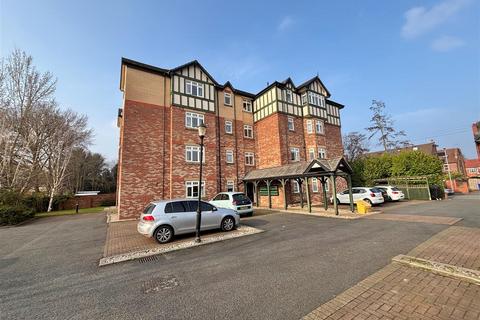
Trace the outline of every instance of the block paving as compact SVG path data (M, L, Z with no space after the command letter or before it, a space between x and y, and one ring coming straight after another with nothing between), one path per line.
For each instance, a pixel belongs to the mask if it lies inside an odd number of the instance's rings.
M314 310L302 319L308 320L331 319L431 319L480 319L480 286L454 277L438 275L429 271L415 268L395 263L392 263L385 267ZM436 259L440 262L462 267L469 267L477 271L480 258L480 228L450 227L431 238L408 253L409 255L431 260Z
M384 214L378 215L369 216L368 219L374 219L394 221L411 222L429 223L433 224L452 225L462 220L462 218L449 217L431 216L412 215L400 214Z

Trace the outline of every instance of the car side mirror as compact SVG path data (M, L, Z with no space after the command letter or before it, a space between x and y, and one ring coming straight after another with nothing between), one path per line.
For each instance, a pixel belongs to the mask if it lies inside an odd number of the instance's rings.
M213 206L212 211L218 211L217 207Z

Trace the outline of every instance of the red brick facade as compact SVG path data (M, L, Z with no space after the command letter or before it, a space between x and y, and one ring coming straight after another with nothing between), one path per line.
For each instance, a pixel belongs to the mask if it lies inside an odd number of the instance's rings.
M191 98L180 97L182 103L191 103L196 108L181 106L173 100L175 85L181 87L181 82L175 82L173 75L163 70L151 69L136 65L132 66L122 65L121 89L124 94L123 109L119 118L120 135L117 203L120 219L136 218L150 201L158 199L186 198L186 181L198 181L199 163L186 162L186 146L198 146L199 140L197 129L186 128L186 112L202 115L207 128L205 139L205 161L203 167L203 180L205 184L205 199L211 199L216 193L227 190L227 183L233 181L235 191L244 191L243 178L247 172L254 169L278 166L294 162L290 155L290 148L298 148L300 161L309 160L308 147L314 147L316 156L320 147L325 149L327 158L342 156L343 151L340 127L324 122L324 133L307 133L305 117L276 112L254 122L252 110L244 109L243 104L249 100L253 106L254 95L234 89L229 85L215 85L215 107L208 109L209 84L215 83L203 77L198 78L204 83L202 100L195 101ZM286 191L290 203L300 202L299 194L293 193L291 184L287 182ZM283 207L283 191L280 184L278 197L272 197L272 207ZM317 192L310 191L312 203L323 201L319 182ZM254 165L246 165L245 156L246 151L254 154ZM253 138L245 137L244 125L250 125L253 129ZM340 177L337 184L338 191L347 186ZM287 118L293 118L294 130L289 130ZM233 163L227 163L227 151L233 153ZM226 122L232 122L232 134L226 131ZM260 205L268 205L265 197L259 197ZM225 95L231 96L228 104ZM194 76L200 71L193 71ZM185 71L177 71L183 75Z

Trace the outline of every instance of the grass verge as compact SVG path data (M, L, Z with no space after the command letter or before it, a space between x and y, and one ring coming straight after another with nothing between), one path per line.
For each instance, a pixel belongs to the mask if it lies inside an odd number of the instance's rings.
M68 210L64 210L47 212L39 213L35 214L35 217L40 217L38 218L45 217L58 216L69 215L73 215L77 214L74 209L70 209ZM97 213L103 211L105 207L93 207L95 208L91 208L79 209L78 215L79 214Z

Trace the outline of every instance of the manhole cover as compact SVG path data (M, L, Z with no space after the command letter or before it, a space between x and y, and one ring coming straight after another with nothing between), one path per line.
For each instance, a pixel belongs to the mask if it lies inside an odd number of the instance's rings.
M172 289L176 287L180 284L178 280L175 276L166 276L164 277L158 277L144 282L142 287L142 291L145 293L152 293L164 290Z

